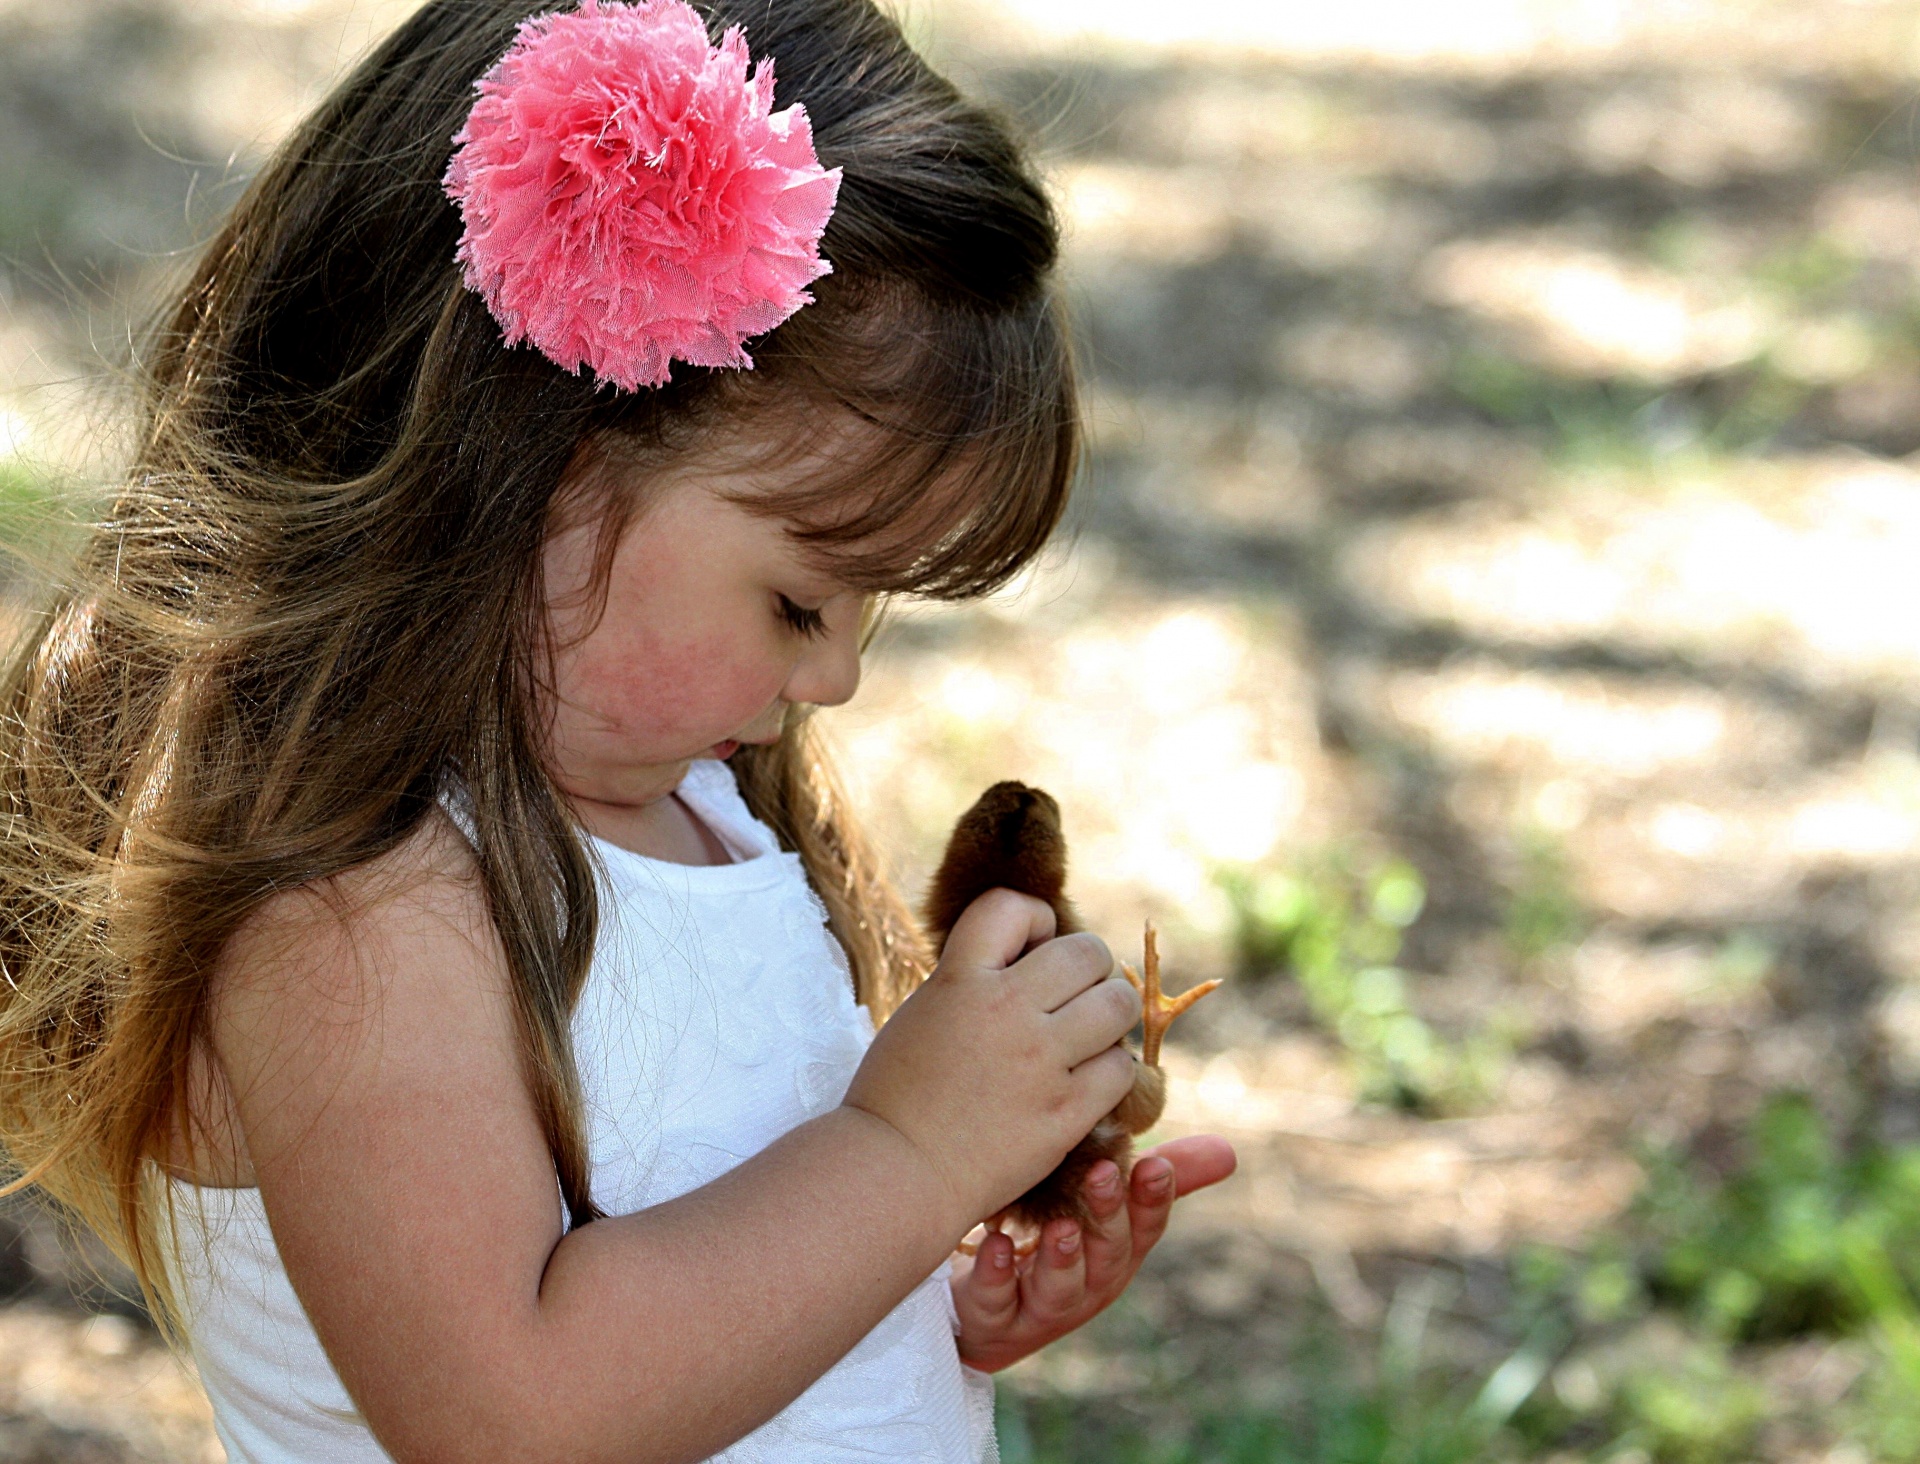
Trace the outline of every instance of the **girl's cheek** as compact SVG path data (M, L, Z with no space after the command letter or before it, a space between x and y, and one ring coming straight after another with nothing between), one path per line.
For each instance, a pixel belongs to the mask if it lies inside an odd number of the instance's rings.
M712 741L738 729L777 699L786 681L786 667L741 657L737 647L722 639L670 643L650 642L634 646L630 654L598 658L586 670L597 682L594 699L609 717L636 735L673 739L683 735Z

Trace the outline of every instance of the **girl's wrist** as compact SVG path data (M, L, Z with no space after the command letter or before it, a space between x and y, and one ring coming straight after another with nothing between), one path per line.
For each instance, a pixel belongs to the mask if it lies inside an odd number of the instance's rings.
M827 1117L836 1119L889 1171L886 1182L890 1191L900 1197L915 1217L925 1217L927 1236L938 1246L938 1257L948 1256L979 1218L966 1198L957 1193L949 1174L906 1132L879 1113L845 1101Z

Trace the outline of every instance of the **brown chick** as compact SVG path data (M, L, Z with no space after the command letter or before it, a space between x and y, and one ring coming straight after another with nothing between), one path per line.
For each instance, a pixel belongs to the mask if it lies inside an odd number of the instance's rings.
M957 822L925 903L924 920L936 946L943 945L954 923L972 901L993 888L1005 888L1036 897L1054 908L1058 935L1084 929L1065 893L1067 853L1057 802L1045 792L1011 780L991 786ZM1084 1225L1092 1222L1083 1189L1087 1172L1103 1158L1114 1161L1124 1176L1130 1169L1133 1137L1149 1130L1163 1113L1167 1080L1158 1065L1162 1037L1175 1018L1221 983L1210 980L1169 1001L1161 991L1156 935L1150 921L1145 932L1143 976L1124 966L1123 971L1144 995L1143 1042L1132 1090L1052 1172L1008 1207L1007 1216L1038 1228L1055 1218L1072 1218Z

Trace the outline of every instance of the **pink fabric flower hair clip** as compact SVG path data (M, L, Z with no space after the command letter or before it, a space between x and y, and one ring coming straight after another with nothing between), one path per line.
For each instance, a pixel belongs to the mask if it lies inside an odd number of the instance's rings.
M749 77L747 40L736 26L714 47L699 14L684 0L583 0L578 10L523 21L513 44L476 85L479 97L461 131L443 184L465 224L458 252L466 285L482 295L511 346L525 340L569 372L585 366L602 382L626 390L665 384L673 359L704 367L752 368L744 341L772 329L813 299L806 286L832 269L817 247L836 202L841 171L821 168L803 106L772 112L773 64L764 57Z

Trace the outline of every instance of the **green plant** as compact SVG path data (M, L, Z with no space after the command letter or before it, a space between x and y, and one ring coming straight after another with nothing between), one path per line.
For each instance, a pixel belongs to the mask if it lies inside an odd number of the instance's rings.
M1627 1218L1578 1253L1529 1246L1514 1257L1517 1318L1562 1318L1584 1338L1613 1336L1613 1354L1634 1359L1628 1367L1586 1372L1595 1393L1586 1415L1604 1417L1614 1436L1605 1459L1637 1453L1677 1464L1713 1464L1744 1457L1770 1406L1766 1393L1743 1376L1733 1348L1787 1338L1857 1338L1867 1365L1837 1416L1875 1460L1914 1464L1920 1455L1920 1146L1841 1145L1807 1096L1789 1092L1769 1097L1740 1137L1737 1162L1718 1168L1673 1149L1645 1154L1646 1181ZM1522 1422L1547 1444L1583 1423L1576 1415L1544 1408ZM1772 958L1766 947L1750 942L1729 950L1730 979L1749 979Z
M1657 1294L1683 1307L1711 1333L1734 1338L1856 1331L1913 1316L1911 1289L1920 1279L1920 1145L1844 1152L1804 1094L1776 1094L1764 1105L1748 1130L1745 1161L1719 1181L1672 1154L1648 1156L1648 1181L1637 1207L1637 1225L1652 1247L1647 1275Z
M1224 1410L1189 1419L1169 1400L1164 1415L1151 1426L1115 1428L1111 1417L1089 1418L1090 1408L1074 1399L1021 1398L1002 1388L996 1415L1002 1464L1190 1464L1264 1464L1287 1457L1293 1430L1283 1417L1259 1409Z
M1920 1312L1916 1311L1912 1291L1883 1240L1857 1225L1845 1243L1849 1276L1870 1317L1871 1359L1851 1409L1853 1429L1876 1459L1908 1464L1920 1458Z
M1446 379L1454 395L1502 425L1536 434L1556 464L1574 470L1619 469L1667 477L1679 462L1707 463L1718 457L1746 453L1771 441L1808 403L1811 387L1782 371L1766 350L1701 380L1678 384L1661 384L1625 377L1585 380L1559 376L1546 369L1483 350L1466 350L1452 358Z
M1920 1336L1909 1317L1895 1324L1876 1327L1873 1356L1849 1411L1852 1430L1875 1459L1904 1464L1920 1459Z
M1397 1292L1373 1358L1322 1339L1305 1345L1288 1368L1296 1383L1285 1404L1210 1406L1188 1414L1179 1392L1165 1384L1128 1400L1123 1410L1064 1397L1024 1395L1015 1387L1002 1387L997 1425L1004 1464L1472 1464L1507 1453L1506 1426L1546 1374L1553 1348L1540 1338L1531 1339L1488 1375L1464 1374L1436 1365L1425 1342L1440 1288L1430 1281L1412 1283Z
M1503 425L1545 431L1557 460L1579 466L1644 462L1655 449L1651 439L1667 435L1657 419L1669 399L1667 391L1653 384L1620 379L1597 381L1561 377L1546 369L1485 350L1459 352L1449 363L1448 384L1455 395Z
M1859 275L1861 260L1837 241L1822 234L1795 239L1776 248L1756 261L1748 273L1753 282L1790 306L1799 307L1811 304L1830 304L1840 297Z
M1508 946L1520 961L1529 962L1579 939L1584 927L1583 912L1572 890L1569 867L1562 844L1553 835L1537 829L1528 829L1520 838L1517 873L1505 914L1504 933Z
M1630 1372L1618 1393L1618 1420L1622 1430L1616 1445L1623 1450L1637 1446L1653 1457L1679 1464L1717 1464L1742 1457L1766 1415L1766 1397L1758 1385L1743 1377L1731 1366L1724 1349L1710 1344L1689 1346L1677 1359L1663 1359Z
M1449 1043L1414 1011L1408 999L1406 974L1396 964L1406 932L1424 909L1427 890L1417 870L1403 861L1388 860L1361 875L1342 858L1332 857L1300 870L1232 868L1218 876L1233 912L1236 947L1242 969L1251 976L1286 970L1297 980L1316 1020L1337 1038L1353 1062L1365 1098L1409 1110L1427 1110L1473 1100L1488 1088L1502 1052L1495 1036L1486 1032L1465 1043Z

